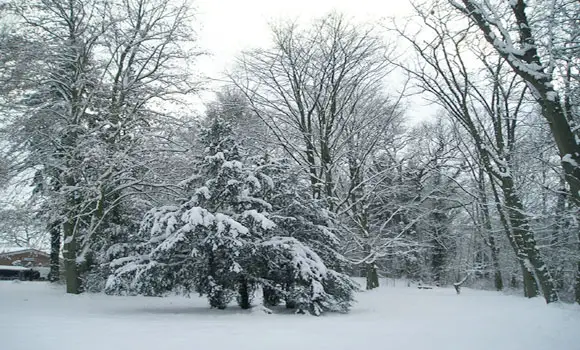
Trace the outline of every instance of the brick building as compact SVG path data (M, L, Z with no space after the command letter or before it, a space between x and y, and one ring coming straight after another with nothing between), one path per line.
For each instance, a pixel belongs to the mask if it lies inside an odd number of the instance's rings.
M9 248L4 248L0 247L0 265L16 266L33 267L50 267L50 255L42 251L36 249L19 247Z

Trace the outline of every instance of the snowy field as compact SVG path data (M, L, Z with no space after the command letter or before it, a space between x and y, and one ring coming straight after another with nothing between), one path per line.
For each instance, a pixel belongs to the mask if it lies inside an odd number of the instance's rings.
M65 295L63 290L42 282L20 282L0 281L0 350L67 350L71 349L96 350L170 350L174 349L203 350L315 350L331 349L480 350L576 350L580 349L580 307L573 305L545 305L542 299L527 300L521 297L466 289L458 297L453 289L421 290L404 286L402 282L358 295L358 302L349 315L334 314L318 317L288 314L266 314L260 311L243 311L235 307L222 311L208 309L206 299L177 297L163 298L129 297L114 297L103 295Z

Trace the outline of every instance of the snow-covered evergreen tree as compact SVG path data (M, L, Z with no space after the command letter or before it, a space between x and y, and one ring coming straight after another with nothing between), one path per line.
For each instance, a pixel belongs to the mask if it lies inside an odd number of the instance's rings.
M327 262L334 266L339 259L338 254L331 255L333 245L337 244L323 220L316 222L307 216L314 216L313 208L301 204L288 188L293 184L279 182L284 176L270 177L267 170L275 166L247 166L241 160L237 145L227 124L217 118L202 132L201 141L205 150L194 175L186 182L192 193L191 199L178 206L165 206L151 210L143 220L134 253L113 261L111 266L116 269L107 282L107 291L114 294L125 291L148 295L162 295L168 292L190 293L194 291L207 296L211 307L224 308L235 296L241 308L248 308L257 285L274 292L290 306L318 315L325 311L347 311L353 299L354 284L344 275L329 268ZM276 206L269 203L268 198L274 201ZM285 170L279 167L273 173Z
M265 181L268 186L263 186L262 195L271 205L272 220L276 225L276 234L262 243L263 253L266 258L264 262L266 279L278 283L266 285L263 289L266 304L275 306L283 295L287 306L291 308L296 307L299 311L307 311L313 314L319 314L324 311L347 311L351 304L353 292L358 288L348 277L338 272L344 269L346 261L338 252L339 240L332 231L333 216L322 205L323 201L312 199L309 192L309 183L301 181L297 171L293 172L289 160L272 160L267 157L257 160L256 177Z

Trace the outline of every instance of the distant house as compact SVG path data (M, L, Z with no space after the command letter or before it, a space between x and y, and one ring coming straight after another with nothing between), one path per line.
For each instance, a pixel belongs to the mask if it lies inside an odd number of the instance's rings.
M7 279L18 278L22 279L23 275L27 279L37 279L24 274L21 270L33 270L38 272L39 274L37 278L46 278L50 269L50 255L42 251L36 249L23 247L0 247L0 279Z
M0 265L32 267L50 267L50 255L42 251L36 249L23 247L0 247Z

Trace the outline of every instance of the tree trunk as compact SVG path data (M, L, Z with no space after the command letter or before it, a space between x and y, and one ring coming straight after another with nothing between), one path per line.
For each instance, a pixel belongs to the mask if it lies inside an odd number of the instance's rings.
M243 277L241 277L239 283L239 297L238 301L239 305L242 309L249 309L251 305L250 304L250 288L249 288L247 280Z
M72 218L69 218L63 225L64 240L63 251L65 269L66 293L77 294L81 293L81 284L79 271L77 261L77 242L74 236L74 223Z
M54 223L49 227L51 240L50 261L50 271L47 279L51 282L56 282L60 280L60 256L61 240L61 236L60 225Z
M215 256L214 250L210 250L208 256L208 279L210 280L208 294L209 303L211 308L216 308L221 310L227 308L227 301L223 290L221 285L217 281L216 262L219 258Z
M538 289L536 280L532 277L530 278L531 274L526 265L525 262L527 258L527 254L521 246L521 242L518 241L513 231L513 226L510 225L509 218L504 209L499 198L498 191L493 181L492 175L490 173L491 186L495 201L497 212L498 210L499 217L509 242L516 256L516 258L522 270L522 274L524 285L524 295L527 297L534 297L538 295ZM512 287L516 284L516 280L513 276L511 283Z
M288 283L285 287L286 294L285 299L285 304L287 309L294 309L297 307L297 303L295 299L293 299L291 291L295 288L294 287L292 283Z
M496 247L495 239L490 231L489 241L489 245L491 252L492 262L494 269L494 284L497 291L503 290L503 280L501 271L499 263L499 256L498 258L499 248Z
M577 269L575 279L575 301L576 303L580 304L580 258L577 263ZM580 230L579 228L578 237L578 244L579 248L576 250L580 251ZM576 209L580 212L580 207ZM580 216L580 215L577 215L577 219Z
M533 298L539 295L538 286L533 274L524 262L521 265L523 278L524 296L528 298Z
M502 291L503 289L503 281L501 271L499 270L499 266L495 269L494 278L494 285L497 291Z
M324 174L324 186L326 201L328 202L329 208L332 211L334 208L334 202L333 198L334 196L334 189L332 171L332 159L328 145L327 141L321 143L321 169Z
M320 199L320 179L317 172L317 167L316 160L314 154L314 149L312 145L312 142L309 135L304 135L304 139L306 148L306 156L308 164L309 172L309 176L311 184L312 195L314 199Z
M575 302L579 304L580 304L580 260L577 264L577 270L575 280Z
M447 258L447 252L445 246L441 243L446 233L445 220L446 215L442 211L437 211L432 214L432 218L435 224L433 235L434 236L431 242L433 249L432 262L431 264L434 282L438 286L442 285L443 281L443 277L445 268L445 262Z
M280 298L277 292L273 288L266 286L265 285L262 289L263 293L263 301L264 305L269 306L277 306L280 302Z
M435 285L440 286L442 285L442 279L444 271L444 266L446 254L445 250L437 240L433 240L432 243L435 247L434 248L434 252L432 258L433 280L434 278Z
M503 280L499 260L499 248L496 243L492 225L490 212L488 206L488 200L486 190L484 174L484 167L480 165L479 170L478 188L479 192L481 213L483 217L483 223L488 235L487 244L491 252L492 263L494 268L494 284L497 291L503 290Z
M516 195L513 184L513 180L509 177L504 177L502 182L508 215L513 228L513 234L516 242L526 254L528 260L523 263L529 262L531 268L540 285L542 292L547 303L558 301L557 289L551 274L537 247L533 233L532 233L527 219L523 213L523 206L518 196Z
M379 286L379 280L377 271L376 266L374 263L368 263L370 264L366 264L366 289L369 290L380 287Z

